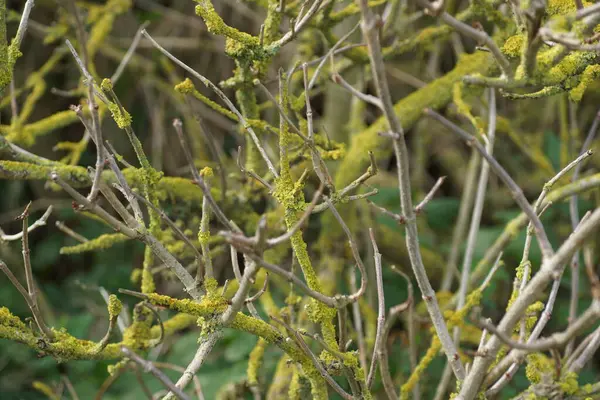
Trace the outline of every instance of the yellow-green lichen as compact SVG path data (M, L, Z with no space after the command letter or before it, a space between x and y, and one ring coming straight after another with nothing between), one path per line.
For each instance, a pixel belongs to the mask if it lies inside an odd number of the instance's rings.
M247 372L248 382L249 386L255 386L259 384L259 379L258 377L264 355L265 350L267 346L267 341L260 337L257 343L254 348L249 355Z
M551 359L542 354L538 353L528 354L527 359L526 374L527 378L531 383L536 384L541 382L544 375L552 373L554 370L553 364Z
M588 65L580 77L579 83L575 87L570 90L569 95L570 99L575 102L579 102L582 98L586 90L591 83L596 80L600 77L600 65L595 64L593 65Z
M410 398L410 394L412 390L416 384L420 379L422 375L425 370L437 355L441 349L441 343L436 335L432 339L430 346L424 356L420 359L418 364L406 382L401 386L400 393L400 400L407 400Z
M510 58L516 58L520 57L521 53L525 40L524 34L518 34L509 37L504 43L501 50L505 54Z
M131 126L132 118L130 114L124 109L123 109L116 104L112 102L108 102L108 107L111 113L112 118L120 129L124 129Z
M110 248L116 244L129 240L130 238L120 233L114 233L112 234L103 234L96 238L83 243L78 244L78 245L62 247L60 250L60 254L70 255L73 254L79 254L85 252L101 250L105 250Z
M560 388L563 393L570 396L574 394L579 390L578 377L577 373L569 371L562 377L558 384Z
M123 306L120 300L118 299L116 295L112 294L109 296L108 307L109 317L112 318L110 319L115 318L121 313Z

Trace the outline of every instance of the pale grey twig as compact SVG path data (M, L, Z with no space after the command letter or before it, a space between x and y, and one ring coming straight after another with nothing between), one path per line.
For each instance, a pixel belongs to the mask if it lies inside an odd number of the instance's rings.
M356 25L337 41L325 55L321 57L319 62L307 86L308 90L312 89L315 84L319 74L326 61L332 57L341 44L347 40L356 30L360 25L358 22Z
M550 258L544 260L539 272L535 275L524 289L521 294L512 304L506 312L499 324L498 329L503 332L510 332L536 298L538 294L543 291L550 281L559 277L564 266L576 250L600 225L600 208L594 211L586 221L580 224L578 230L574 232ZM480 389L488 369L501 345L501 340L494 335L488 341L484 349L489 356L476 358L470 373L466 376L457 399L464 400L472 400Z
M443 292L451 289L454 275L458 273L457 264L460 253L461 246L464 241L464 237L469 220L469 212L472 208L477 188L475 184L481 158L476 150L472 150L471 157L467 168L467 172L464 189L461 197L458 217L453 229L451 249L445 269L440 288Z
M39 227L46 225L47 221L53 210L53 206L51 204L42 216L37 220L33 224L27 228L27 232L31 232ZM22 230L15 234L9 235L11 234L0 233L0 242L6 242L18 240L24 237L24 230Z
M358 348L358 356L361 367L364 372L368 371L368 366L366 352L367 354L367 349L364 335L364 331L362 317L360 309L360 306L358 302L354 302L352 305L352 312L355 331ZM350 270L348 272L350 288L353 292L357 290L356 277L355 272Z
M149 21L145 21L138 29L131 44L122 59L117 68L113 74L110 79L114 85L116 84L127 65L133 56L141 39L142 35L142 31L149 25Z
M264 186L270 191L274 191L272 185L268 183L268 182L253 171L252 170L248 170L244 167L242 162L241 161L242 147L238 145L238 150L236 160L238 166L243 174L245 174L253 178L259 182Z
M437 120L466 142L477 150L490 165L491 168L510 190L512 196L520 207L533 223L542 253L544 260L553 256L554 252L545 231L544 227L536 213L527 200L522 191L502 166L490 155L485 150L481 144L473 136L438 113L431 109L426 109L425 114Z
M414 208L415 214L419 214L423 211L425 207L431 200L435 194L441 186L445 180L447 176L441 176L436 182L420 203Z
M399 191L402 214L406 219L405 227L407 246L411 265L427 307L428 311L449 363L450 363L457 378L462 380L465 375L465 371L438 304L436 296L427 275L420 251L417 226L411 196L411 186L409 173L408 152L401 123L395 113L385 72L383 57L379 40L379 31L375 17L366 0L359 0L362 17L361 26L368 46L373 80L378 96L382 102L385 117L391 131L397 137L392 141L396 158L399 187Z
M87 242L89 240L76 232L67 226L64 222L60 221L56 221L55 226L61 231L67 235L73 238L81 243Z
M533 341L525 343L513 340L510 336L500 331L491 323L483 319L476 322L479 327L484 328L493 334L498 336L500 340L510 347L515 349L522 350L526 353L544 351L554 348L558 348L564 346L569 341L574 338L593 323L600 318L600 301L595 300L586 311L563 332L556 333L546 338L537 339Z
M13 285L18 290L25 300L32 314L40 332L50 339L54 338L53 332L48 328L43 319L37 303L37 302L34 303L29 293L21 284L12 272L2 260L0 260L0 270L6 275Z
M157 49L178 65L187 71L216 93L227 106L237 117L244 128L250 135L253 141L267 165L269 170L275 177L279 176L273 164L266 153L265 149L261 144L254 130L235 106L224 93L222 90L205 77L184 63L165 49L150 36L144 28L141 33L148 38Z
M39 311L39 307L37 299L37 289L34 281L30 255L28 224L29 209L31 205L31 201L26 207L24 211L18 219L22 220L22 252L28 296L30 300L28 303L38 326L44 335L51 339L54 339L54 334L45 324Z
M512 352L504 359L491 371L487 380L498 375L498 371L505 369L504 363L510 360L515 360L493 385L485 392L491 395L499 392L502 388L508 384L518 370L523 360L522 354L517 353L516 355ZM526 343L530 343L537 339L551 318L555 302L557 297L564 268L559 273L553 277L554 281L547 301L541 314ZM526 287L527 280L523 279L519 292L519 296ZM521 329L521 341L525 336L525 329L524 322L522 322ZM589 211L582 219L579 226L591 215ZM524 272L529 274L528 265ZM578 231L576 229L574 233Z
M216 202L213 197L209 186L200 174L195 166L193 158L188 148L182 128L182 123L180 119L174 119L173 124L177 134L183 151L189 166L191 174L194 179L196 184L200 187L203 193L203 205L204 203L204 197L209 202L213 212L222 224L232 231L239 231L239 229L234 226L225 215Z
M27 0L24 6L17 32L13 41L14 45L19 49L25 35L27 28L31 11L34 6L34 0Z
M456 310L462 309L465 305L469 282L472 261L481 221L487 188L490 168L490 163L482 163L474 204L463 262ZM489 88L489 117L485 151L491 158L493 151L495 138L496 120L496 106L495 89ZM454 327L454 340L456 345L460 347L460 326Z
M95 214L103 220L116 231L121 233L130 238L140 240L150 247L154 254L172 271L173 271L184 286L186 292L195 299L199 299L201 294L196 285L194 279L172 254L164 247L160 241L146 231L137 221L133 228L118 220L98 205L92 202L72 188L69 184L59 177L58 173L53 171L50 175L50 179L56 183L77 202L82 205L91 212Z
M121 346L121 350L122 354L137 364L142 368L144 372L148 373L148 372L155 376L162 384L176 395L179 399L184 400L191 400L189 396L182 391L182 390L175 386L171 380L151 362L142 358L129 348L125 346Z
M349 303L357 301L365 293L368 283L366 269L358 251L358 247L347 225L331 201L331 200L325 197L325 201L336 219L341 226L348 238L349 244L361 276L361 283L359 288L356 292L349 295L337 296L342 301Z
M593 358L600 345L600 328L597 328L594 332L592 338L590 342L582 352L578 358L569 366L569 371L577 373Z
M348 400L352 400L355 398L346 392L331 376L325 369L319 360L306 344L300 334L285 322L271 315L271 319L283 326L292 337L293 340L311 360L314 366L329 385L344 399Z
M578 300L579 294L579 285L580 271L579 260L580 256L578 250L574 255L571 264L571 295L569 311L569 324L573 321L577 313ZM600 124L600 111L598 111L593 121L585 140L580 153L582 155L587 152L596 136L597 131ZM579 222L578 196L574 195L569 200L569 210L572 229L575 229ZM582 165L580 162L575 167L573 172L572 181L576 181L579 177ZM574 343L572 340L567 346L565 350L565 356L567 359L573 349Z
M169 387L170 391L163 398L163 400L171 400L178 396L193 379L195 379L197 372L204 363L214 346L222 336L222 329L218 329L202 339L201 343L196 352L192 360L188 365L182 375L173 387Z
M334 72L331 77L332 81L340 86L346 90L352 95L363 101L376 107L380 110L383 110L383 105L380 99L375 96L365 93L364 93L350 85L341 75L336 72Z
M166 214L163 210L153 205L153 204L140 194L136 192L132 192L135 197L139 200L143 202L146 206L152 209L173 231L184 243L190 247L193 252L195 256L195 260L198 265L202 265L202 256L196 247L191 241L177 225Z
M378 305L378 311L376 333L373 354L371 361L371 365L368 374L366 384L368 389L371 387L374 379L377 362L380 366L380 371L388 367L383 365L384 361L381 356L383 352L382 347L387 345L383 341L385 332L384 328L385 324L385 301L383 285L381 254L379 251L372 228L369 229L369 234L374 253L374 260L376 276L376 282Z

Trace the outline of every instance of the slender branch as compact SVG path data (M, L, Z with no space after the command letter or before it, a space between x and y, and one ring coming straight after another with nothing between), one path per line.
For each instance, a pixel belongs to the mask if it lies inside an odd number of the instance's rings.
M64 222L60 221L56 221L55 226L61 231L67 235L80 242L81 243L83 243L88 241L88 239L81 235L76 232L67 226Z
M27 228L27 232L31 232L39 227L46 225L47 221L53 210L53 206L51 204L42 216L37 220L33 224ZM24 234L24 230L23 230L15 234L11 235L0 233L0 242L5 241L5 242L18 240L22 238Z
M88 89L88 105L92 119L91 131L88 129L93 140L96 145L96 151L97 155L96 160L95 174L92 183L92 187L88 196L87 197L90 201L94 202L98 194L100 182L105 160L103 138L98 111L98 107L95 101L94 84L94 79L88 71L86 67L87 60L83 61L79 56L78 53L67 38L66 43L80 68L83 76L85 77Z
M306 344L300 334L283 321L272 316L271 319L282 325L292 337L294 341L310 359L313 365L329 385L344 399L348 400L352 400L355 398L346 392L331 376L325 369L319 360Z
M437 120L470 145L474 147L490 165L491 168L510 190L513 197L519 206L529 218L535 228L536 233L544 259L552 258L554 252L541 222L535 211L531 206L525 197L522 191L506 171L492 156L488 154L480 143L471 135L436 112L431 109L426 109L425 114Z
M376 20L368 5L367 0L357 0L361 10L362 18L361 25L368 47L373 79L377 93L382 102L384 112L389 128L397 137L393 142L396 158L402 214L406 219L405 227L407 247L412 268L437 334L440 339L443 348L457 378L462 380L465 375L465 371L440 309L433 289L428 278L421 255L419 243L417 226L412 203L410 178L409 174L408 151L405 140L402 126L395 112L387 82Z
M577 231L571 234L554 255L544 260L539 272L534 276L518 298L511 305L498 325L498 329L503 332L510 332L536 298L538 294L543 291L550 281L560 276L562 268L571 257L577 248L581 246L585 239L591 237L592 233L600 226L600 208L597 208L579 227ZM476 358L470 372L466 377L457 398L463 400L472 400L480 389L482 383L489 366L493 361L501 345L501 340L494 335L487 343L484 349L489 356Z
M154 46L175 63L190 73L202 82L206 86L213 90L236 116L244 128L250 135L253 141L267 165L270 171L275 177L279 176L276 169L266 153L258 138L258 137L248 122L227 96L216 85L170 53L159 44L143 29L142 33Z
M110 79L113 85L117 83L129 62L133 56L141 39L142 35L142 31L149 25L149 21L145 21L138 29L131 44L122 59L117 68L113 74Z
M484 319L477 321L477 325L481 328L483 328L495 335L505 344L512 348L525 351L525 353L544 351L561 347L574 338L580 333L600 318L600 302L596 300L590 306L580 317L563 332L556 333L546 338L538 339L534 341L525 343L513 340L510 336L499 330L490 322Z
M217 331L213 332L203 339L192 360L185 369L185 370L174 386L174 388L182 392L191 381L196 378L196 373L204 363L217 341L222 337L222 332L219 328ZM177 396L178 396L177 392L170 387L170 392L162 398L165 400L171 400Z
M580 264L579 263L580 255L578 250L574 255L571 264L571 295L569 311L569 325L573 321L576 316L578 303L579 293ZM589 130L581 150L581 156L587 152L596 136L600 122L600 111L598 111ZM578 195L573 195L569 201L569 210L572 229L575 229L579 224ZM572 179L573 182L578 179L583 164L579 163L574 168ZM568 358L572 351L575 343L571 341L565 350L565 358Z
M374 258L376 277L376 283L378 303L378 312L376 333L373 354L367 380L367 386L369 389L372 385L375 374L376 364L378 361L381 371L388 366L383 366L384 360L382 360L381 355L383 351L382 347L386 345L383 341L385 332L384 328L385 324L385 303L382 272L381 254L379 251L372 228L370 228L369 233L374 253Z
M121 346L121 350L124 356L125 356L137 364L142 368L144 372L148 372L155 376L163 385L176 395L179 399L184 400L191 400L189 396L180 389L176 387L170 379L151 362L142 358L129 348L125 346Z
M467 241L463 262L456 310L460 310L465 306L473 256L480 227L488 181L489 176L490 164L486 163L482 163L474 204ZM486 139L486 154L492 156L495 139L496 119L496 104L495 89L489 88L489 114L488 129ZM460 347L460 326L454 327L454 340L456 345Z
M424 209L427 204L431 201L435 194L444 182L447 176L443 176L438 179L434 185L420 203L416 206L414 210L417 215L421 213Z
M194 161L186 142L183 132L181 119L174 119L173 124L180 141L181 146L189 166L191 174L194 179L196 184L201 188L204 196L210 204L212 210L221 223L227 227L230 231L239 231L229 220L213 198L208 185L200 174L195 166Z
M466 181L460 202L460 207L458 217L452 235L452 246L444 272L440 289L443 291L449 291L452 285L453 279L455 275L460 276L458 272L457 265L461 247L464 241L464 237L469 220L470 214L477 189L476 183L477 179L477 172L479 169L479 163L481 158L475 150L472 150L470 160L467 169Z

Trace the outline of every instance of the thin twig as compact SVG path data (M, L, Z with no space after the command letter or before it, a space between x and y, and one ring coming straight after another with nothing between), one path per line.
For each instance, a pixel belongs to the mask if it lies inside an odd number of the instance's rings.
M203 339L191 362L188 365L182 375L174 386L174 388L181 392L196 376L197 372L204 363L208 355L211 351L218 340L222 335L221 329L216 330ZM165 400L170 400L177 396L178 396L177 392L170 387L170 392L162 398Z
M124 355L125 356L133 361L141 367L146 374L148 372L155 376L163 385L176 395L179 399L184 400L191 400L189 396L180 389L176 387L170 379L151 362L142 358L129 348L125 346L121 346L121 350Z
M431 109L427 109L424 113L440 122L465 141L469 145L473 146L483 157L489 163L491 168L510 190L512 196L520 207L533 223L544 259L549 259L555 254L546 234L544 227L536 213L525 197L522 191L506 171L492 156L487 153L482 145L471 135L441 115Z
M462 380L465 375L465 371L438 304L435 293L429 280L421 255L416 220L412 203L409 171L408 152L401 123L398 118L393 105L384 67L383 57L379 40L379 31L375 17L366 0L360 0L360 6L362 17L361 24L364 36L367 42L373 78L377 93L382 102L384 113L390 130L397 137L393 142L396 159L402 215L407 219L405 226L407 247L412 268L434 326L448 360L457 378Z
M571 264L571 294L569 312L569 324L576 318L579 295L579 286L580 270L579 261L580 255L578 250L574 255ZM600 111L598 111L592 123L581 150L581 156L587 152L596 136L600 122ZM575 229L579 222L578 195L573 195L569 201L569 210L572 229ZM581 170L582 164L578 163L575 167L573 172L572 181L574 182L578 179ZM567 346L565 350L565 358L568 358L573 350L574 343L572 340Z
M149 21L145 21L138 29L131 44L122 59L114 73L110 79L113 84L116 84L127 65L133 56L141 39L142 35L142 31L149 25Z
M216 85L170 53L154 40L145 29L142 30L142 34L151 41L154 46L174 62L197 78L206 86L213 90L236 116L244 128L250 135L253 141L267 165L270 171L275 177L279 176L273 164L266 153L265 149L261 144L256 134L250 125L228 97Z
M587 220L579 225L578 230L571 234L554 255L544 260L539 272L534 276L518 298L511 305L498 325L498 329L503 332L510 332L521 318L528 308L551 281L560 277L563 266L572 256L577 248L581 246L585 239L590 237L600 225L600 207L592 213ZM472 400L479 391L489 367L494 360L502 342L494 335L487 342L484 350L489 357L479 357L475 359L473 366L462 385L460 392L457 398L463 400Z
M417 215L421 213L424 209L425 207L431 200L437 191L441 186L445 180L447 176L443 176L438 179L434 185L420 203L416 206L414 210Z
M42 216L37 220L30 226L28 227L27 232L31 232L39 227L46 225L47 221L53 210L53 206L51 204ZM5 241L5 242L18 240L23 238L24 232L23 230L15 234L11 235L0 233L0 242Z
M94 79L88 71L86 67L87 60L82 60L79 56L77 52L68 39L67 38L66 43L77 63L86 81L88 89L88 105L92 119L91 131L89 128L88 130L96 146L97 155L96 160L95 174L92 183L92 187L87 198L93 202L95 201L99 191L99 186L104 165L104 148L102 130L98 111L98 107L95 101L94 83Z
M595 300L590 306L580 317L563 332L556 333L546 338L538 339L534 341L525 343L513 340L510 336L500 331L492 324L484 319L482 319L476 322L479 327L484 328L493 334L498 336L500 340L510 347L520 350L524 350L526 353L544 351L554 348L558 348L563 346L569 341L577 336L581 332L600 318L600 301Z
M355 398L346 392L331 376L325 369L319 360L306 344L300 334L283 321L272 316L271 319L282 325L292 337L294 341L310 359L314 366L329 385L344 399L348 400L352 400Z
M387 345L383 341L384 337L385 315L385 303L382 272L381 254L379 251L372 228L369 229L369 234L374 253L374 258L376 277L376 283L378 303L378 309L377 324L373 355L371 361L371 365L368 374L366 384L369 389L372 385L376 368L376 363L378 362L381 370L388 367L386 366L382 366L383 362L381 358L382 351L382 347Z
M80 242L81 243L87 242L89 240L76 232L67 226L64 222L60 221L56 221L55 226L61 231L67 235Z
M196 184L201 188L204 196L210 204L212 210L221 223L227 227L230 231L238 231L225 215L214 199L211 193L210 188L200 174L195 166L193 158L188 147L183 133L181 120L175 118L173 125L179 138L181 146L189 166L191 174L194 179Z
M457 305L456 310L462 309L465 305L473 257L478 236L485 199L489 175L490 167L490 163L482 163L474 204L463 262ZM495 139L496 119L496 106L495 89L489 88L489 116L488 129L486 139L486 152L491 158ZM454 328L454 340L456 345L460 346L460 326Z

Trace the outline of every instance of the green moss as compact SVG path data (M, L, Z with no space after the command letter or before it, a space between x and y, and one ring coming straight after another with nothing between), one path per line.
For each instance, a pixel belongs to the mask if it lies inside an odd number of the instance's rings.
M460 82L456 82L453 87L453 96L452 96L454 104L457 106L458 112L464 115L471 123L480 135L483 136L485 135L485 127L479 118L474 117L471 111L471 107L464 99L465 94L463 92L465 87L464 83Z
M76 122L78 119L75 112L69 110L55 113L50 116L33 123L20 127L16 127L14 128L22 131L13 130L13 127L4 125L0 126L0 133L6 136L9 141L17 143L20 137L27 141L26 144L38 137L47 134Z
M116 244L129 240L130 238L120 233L114 233L112 234L103 234L96 238L80 244L72 246L68 246L60 248L60 254L68 255L75 254L79 254L85 252L101 250L105 250L110 248Z
M184 313L177 313L176 315L163 322L164 334L167 337L172 335L177 332L184 330L195 324L197 320L196 316ZM157 338L161 335L160 327L155 325L151 328L152 338Z
M38 165L26 162L0 160L0 177L4 179L33 180L47 180L52 171L56 171L61 178L72 183L74 182L76 186L83 186L91 183L90 179L85 168L82 167L55 165L50 166L46 165Z
M27 326L17 317L12 314L8 308L4 307L0 307L0 325L17 329L18 330L24 331L28 330Z
M142 293L146 294L155 292L156 288L153 275L150 269L151 266L147 257L145 257L145 261L144 263L146 267L142 269L141 284L140 289L141 287ZM151 253L150 247L146 247L145 254Z

